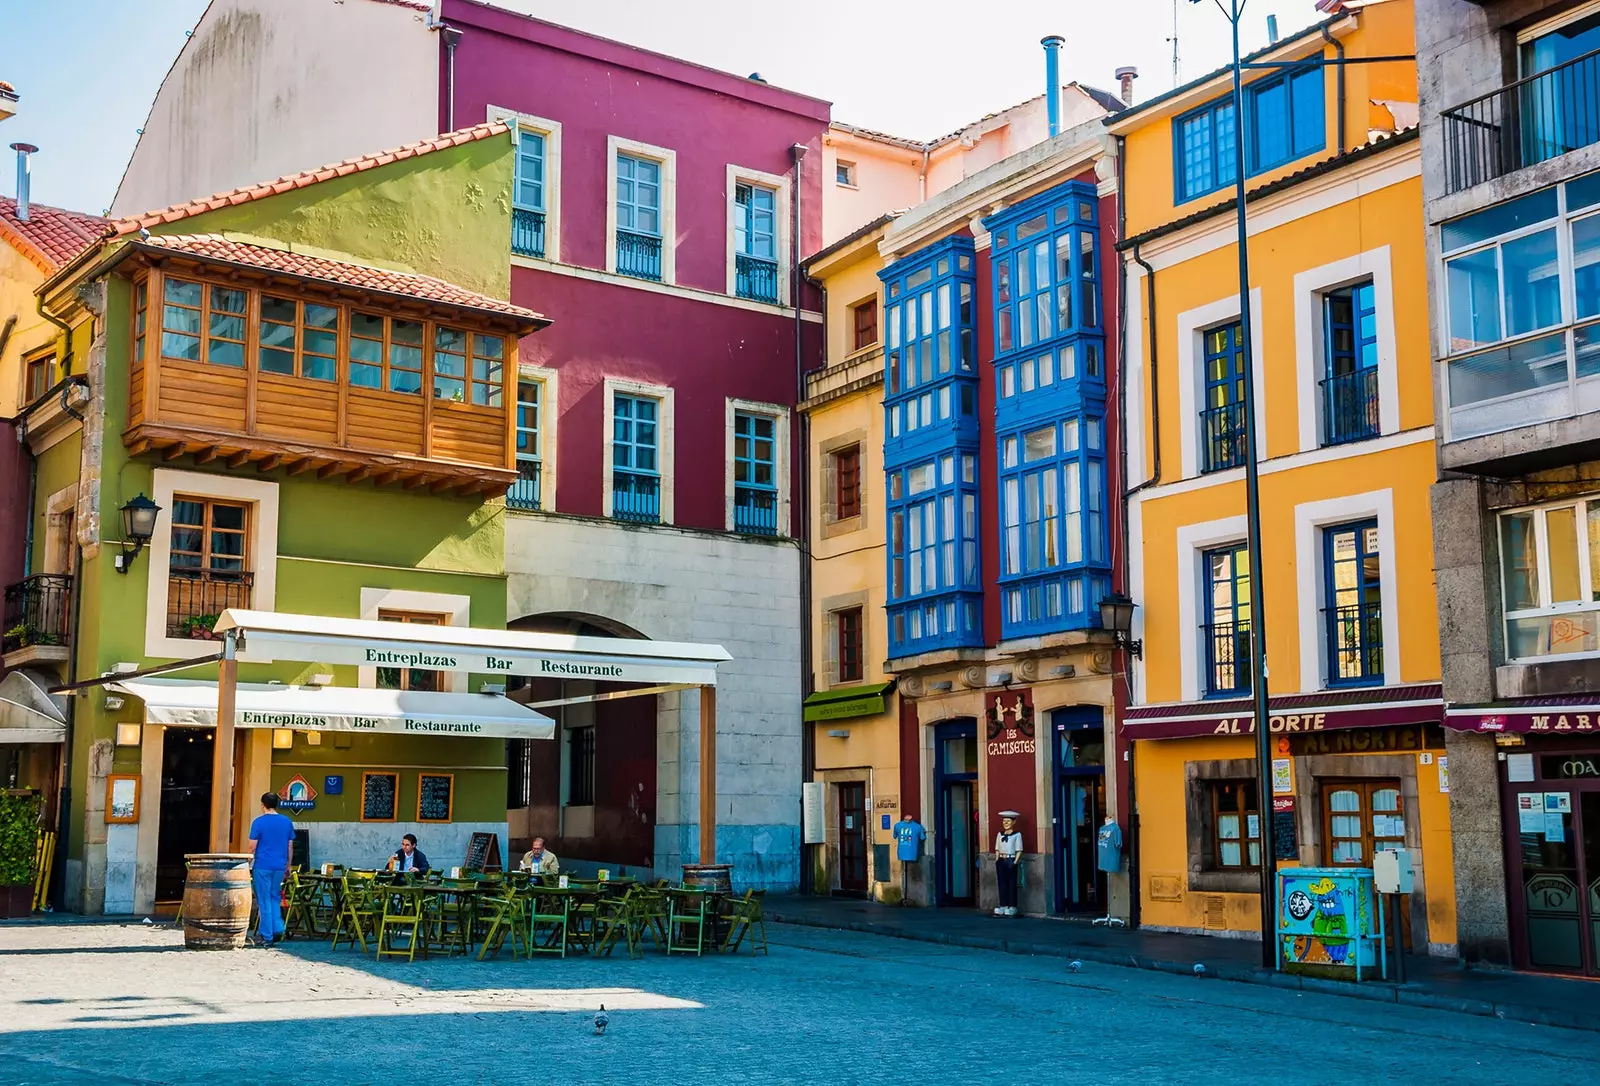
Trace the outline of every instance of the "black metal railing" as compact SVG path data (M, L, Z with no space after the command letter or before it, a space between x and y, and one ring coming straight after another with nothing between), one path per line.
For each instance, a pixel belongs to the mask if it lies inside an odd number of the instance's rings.
M1322 380L1324 428L1323 445L1334 445L1369 439L1378 436L1380 431L1378 379L1376 368L1370 367Z
M545 253L545 216L544 212L520 208L512 208L512 236L511 247L514 254L533 257L543 257Z
M1447 191L1453 193L1600 141L1600 50L1517 81L1441 113Z
M660 483L660 476L617 470L613 472L612 514L614 519L640 523L660 523Z
M3 632L0 636L0 651L7 653L31 646L65 646L69 644L71 631L71 613L70 604L73 578L69 575L33 575L5 588Z
M1250 626L1246 620L1235 623L1217 623L1202 625L1207 669L1207 694L1212 695L1245 694L1251 690L1252 658Z
M620 274L645 279L659 281L662 277L662 241L660 237L618 230L616 237L616 271Z
M777 518L778 496L776 490L751 486L735 485L734 530L742 534L773 536L777 535Z
M744 254L736 254L736 292L738 297L774 304L778 303L778 264L774 261Z
M1325 608L1328 624L1329 682L1334 683L1379 680L1383 678L1383 638L1381 605L1375 601L1343 607Z
M509 509L528 511L537 511L541 509L541 483L542 461L535 459L518 458L517 462L518 478L510 487L506 495L506 504Z
M246 571L173 567L169 573L167 620L167 636L172 637L205 640L213 639L213 626L222 611L229 608L246 608L250 604L253 586L253 574Z
M1246 412L1241 402L1203 410L1200 415L1203 457L1202 472L1213 472L1243 465L1246 460L1247 445L1246 432Z

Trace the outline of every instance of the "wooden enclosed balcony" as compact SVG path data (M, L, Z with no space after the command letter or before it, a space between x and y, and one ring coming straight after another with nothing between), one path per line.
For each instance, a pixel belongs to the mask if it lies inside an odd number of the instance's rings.
M549 323L531 311L426 277L389 272L206 236L150 237L131 244L133 259L124 265L133 281L128 425L122 437L132 453L276 470L443 493L500 495L517 480L513 422L518 338Z

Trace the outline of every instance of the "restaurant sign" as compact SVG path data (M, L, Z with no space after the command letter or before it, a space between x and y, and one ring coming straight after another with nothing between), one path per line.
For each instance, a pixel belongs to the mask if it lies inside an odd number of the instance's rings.
M1520 711L1496 708L1453 708L1447 711L1446 724L1453 729L1483 733L1600 734L1600 705L1566 706L1523 707Z
M1438 700L1425 699L1400 702L1368 702L1311 706L1273 713L1269 718L1270 733L1292 737L1341 729L1387 727L1438 722L1443 705ZM1202 705L1169 706L1171 712L1158 713L1149 709L1131 711L1124 720L1124 730L1133 739L1191 738L1210 736L1244 736L1256 734L1255 715L1247 711L1225 715L1205 711Z
M542 717L526 723L492 719L482 720L451 716L406 715L376 716L345 714L316 714L238 709L235 714L235 726L241 728L263 728L326 732L356 732L380 734L444 735L489 738L548 738L548 728ZM198 708L147 703L146 721L155 725L213 727L216 720L216 708Z

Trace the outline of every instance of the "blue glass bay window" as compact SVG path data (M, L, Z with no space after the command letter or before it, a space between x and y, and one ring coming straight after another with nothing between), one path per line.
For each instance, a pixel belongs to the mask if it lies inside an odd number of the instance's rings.
M983 644L977 514L977 363L974 340L975 257L970 237L948 238L898 261L882 271L887 327L885 369L885 465L888 500L889 655L896 658L936 649Z
M1109 590L1108 502L1104 424L1106 401L1097 195L1092 185L1070 181L984 221L991 234L995 323L996 439L998 443L1000 572L1002 636L1006 638L1097 627L1099 601Z

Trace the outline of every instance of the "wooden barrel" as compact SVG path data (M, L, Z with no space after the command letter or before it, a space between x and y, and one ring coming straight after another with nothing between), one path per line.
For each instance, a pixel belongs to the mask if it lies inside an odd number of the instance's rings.
M244 946L252 904L250 856L246 854L186 854L187 874L182 906L185 942L186 948L208 950L235 949Z
M683 872L683 887L693 889L705 889L717 892L731 894L731 864L686 864L682 866Z

